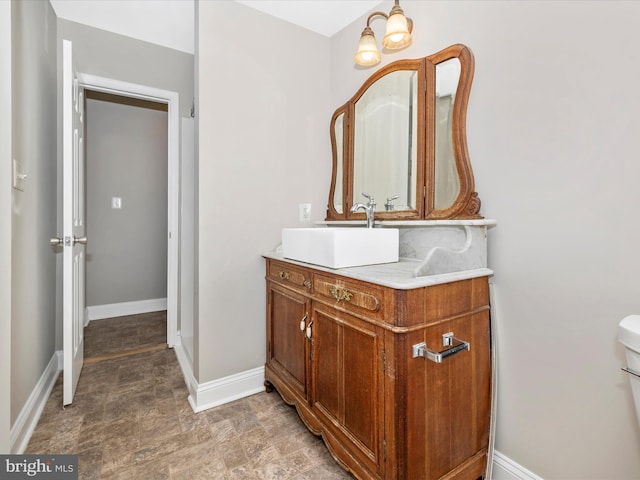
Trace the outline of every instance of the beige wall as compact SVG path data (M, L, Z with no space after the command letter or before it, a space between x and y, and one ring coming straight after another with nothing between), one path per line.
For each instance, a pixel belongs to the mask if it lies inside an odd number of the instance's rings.
M199 211L196 218L199 225L198 243L199 289L195 375L201 383L262 366L265 358L265 296L263 252L271 250L279 243L282 226L298 226L298 203L311 202L313 220L324 219L330 176L329 120L331 113L329 98L329 42L327 38L276 19L232 1L200 2L197 62L199 89L198 131ZM236 34L241 24L243 35Z
M193 82L194 56L190 54L70 21L58 17L58 38L71 40L74 44L74 54L79 72L117 80L180 93L180 116L189 116L193 97Z
M476 68L467 117L468 145L484 217L497 219L499 225L489 231L489 260L497 295L499 355L499 380L497 450L545 479L637 479L640 471L640 430L636 422L628 379L621 369L624 351L616 340L618 322L628 314L640 312L637 274L640 270L638 209L640 168L637 151L640 64L635 46L640 43L640 2L527 1L444 1L402 1L406 14L415 21L414 44L402 53L383 55L384 62L428 55L456 42L468 45L475 54ZM371 72L353 69L352 56L365 21L365 17L331 39L331 106L342 105ZM374 21L373 27L379 40L384 34L384 21ZM393 2L386 2L380 10L388 11Z
M11 256L11 423L15 421L55 352L55 315L56 255L49 244L49 238L56 235L56 153L57 149L56 122L57 118L56 49L56 18L49 2L12 2L12 91L13 105L12 156L23 163L27 176L24 191L11 190L12 199ZM10 188L6 182L2 188Z

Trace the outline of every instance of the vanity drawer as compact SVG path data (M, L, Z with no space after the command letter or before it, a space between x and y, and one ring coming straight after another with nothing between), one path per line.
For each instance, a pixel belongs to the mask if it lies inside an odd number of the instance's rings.
M313 287L315 295L325 302L329 300L335 308L362 314L374 318L384 318L384 296L385 288L374 285L362 283L355 281L343 280L338 277L331 277L318 274L314 274L313 279Z
M311 289L311 274L309 270L285 262L281 262L273 260L268 260L267 275L269 279L274 280L282 284L300 291L307 292Z

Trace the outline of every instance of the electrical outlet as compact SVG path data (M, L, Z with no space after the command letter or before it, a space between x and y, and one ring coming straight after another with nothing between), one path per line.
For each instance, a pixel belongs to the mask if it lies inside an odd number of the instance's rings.
M299 221L302 222L307 222L305 223L311 222L311 204L309 203L302 203L304 204L299 204Z
M122 207L122 201L121 197L112 197L112 209L121 209Z

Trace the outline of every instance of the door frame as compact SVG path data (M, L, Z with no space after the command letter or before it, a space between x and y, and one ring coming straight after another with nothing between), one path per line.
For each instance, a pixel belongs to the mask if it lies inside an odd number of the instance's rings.
M0 391L0 452L12 453L11 448L11 375L12 368L11 355L11 327L12 317L11 313L12 283L11 258L12 246L12 189L10 188L12 176L12 77L11 73L12 51L12 45L11 2L0 2L0 185L4 185L0 190L0 229L3 233L0 237L0 385L4 386Z
M178 314L179 268L179 191L180 163L179 159L180 145L179 124L180 126L179 93L147 86L83 73L79 73L78 77L81 85L86 89L167 104L168 110L168 211L167 254L167 344L172 349L178 340L177 318Z

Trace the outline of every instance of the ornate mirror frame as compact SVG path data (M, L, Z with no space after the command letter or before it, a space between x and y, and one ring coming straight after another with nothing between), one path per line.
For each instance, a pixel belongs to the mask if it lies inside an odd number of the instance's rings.
M352 205L362 201L361 192L354 192L354 154L355 106L358 101L379 79L395 71L410 70L417 72L417 137L413 141L417 156L416 173L417 182L413 209L386 211L381 209L386 198L376 198L377 208L375 215L377 220L418 220L483 218L479 215L480 199L474 189L474 179L466 141L466 112L474 71L474 58L469 48L458 43L427 57L413 60L401 60L391 63L372 74L350 100L336 110L331 120L330 130L333 158L332 176L326 220L364 220L364 213L350 211ZM453 59L459 60L459 78L451 111L449 147L452 151L459 188L454 200L442 208L435 207L436 161L436 84L437 66Z

